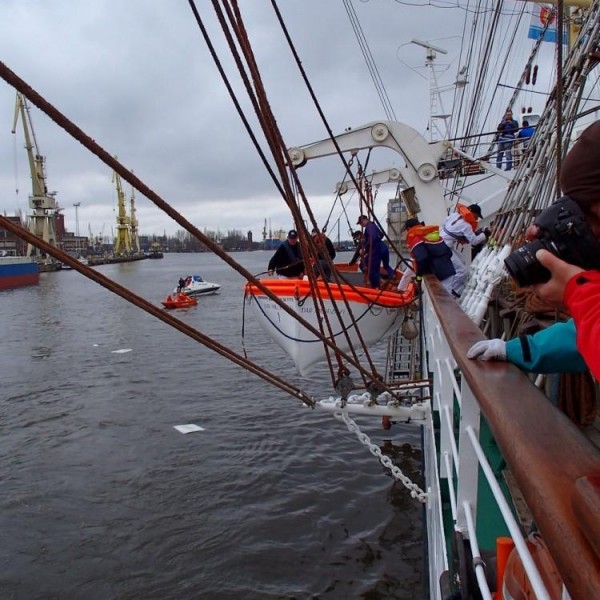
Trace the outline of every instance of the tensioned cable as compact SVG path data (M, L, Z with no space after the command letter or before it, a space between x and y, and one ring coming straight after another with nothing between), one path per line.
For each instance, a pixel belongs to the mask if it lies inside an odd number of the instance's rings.
M88 267L67 253L52 245L5 217L0 215L0 223L2 227L68 265L107 289L171 326L214 351L300 400L309 406L314 407L315 402L300 389L291 385L285 380L271 373L185 323L93 269Z
M284 187L289 188L289 184L285 178L285 170L289 162L287 150L266 97L258 69L243 24L236 0L231 0L231 6L224 0L225 10L232 28L235 33L249 68L254 85L254 91L258 95L261 112L257 114L268 142L271 146L274 158L281 173ZM300 242L304 256L307 256L306 247L309 246L315 257L316 265L318 258L318 252L314 243L308 234L298 207L291 194L284 198L293 215L298 230L305 234L300 236ZM325 321L331 339L333 334L327 313L324 304L324 300L316 289L316 275L310 268L307 273L314 298L321 304L322 314L317 310L316 313L321 329ZM303 190L295 169L289 164L291 178L295 184L313 227L318 227L311 209ZM360 330L355 329L356 334L363 349L372 371L371 375L379 379ZM213 0L213 5L226 35L232 52L236 53L237 49L232 44L224 23L224 17L217 1ZM333 295L330 289L329 282L325 281L325 286L338 321L342 324L342 319L337 305L333 300ZM352 352L358 360L354 346L351 341L346 327L342 327L343 333ZM351 320L355 323L351 307L346 297L342 297ZM340 362L339 353L334 352L341 371L346 370ZM330 265L336 278L338 277L333 268L330 257L324 256ZM235 59L239 69L242 61ZM294 48L290 39L290 48Z
M233 259L219 246L212 240L204 234L144 183L130 170L124 166L39 94L4 64L0 60L0 76L10 85L19 91L56 123L126 181L201 242L215 254L249 281L254 284L287 313L296 319L305 327L335 351L339 352L347 361L364 374L371 375L355 358L342 351L311 324L296 313L276 295L242 266ZM93 269L86 267L82 271L85 275L94 273ZM31 244L37 247L37 243Z
M315 264L318 264L318 252L304 225L300 209L295 200L296 195L292 189L293 185L298 190L313 226L316 227L316 221L304 194L299 180L294 170L290 172L292 180L288 178L287 166L288 158L286 148L269 105L252 49L250 45L236 0L223 0L227 20L217 0L212 0L213 7L223 30L241 76L248 81L252 80L252 86L246 85L248 93L256 96L257 101L254 105L258 119L279 171L282 186L285 190L284 199L293 216L296 227L301 233L299 242L305 262L313 255ZM324 299L316 291L316 276L312 269L306 270L315 299L321 306L321 311L315 310L320 330L324 333L324 323L329 333L329 338L333 340L333 331L324 304ZM233 31L243 55L249 72L247 76L232 35L229 29ZM325 351L333 383L335 380L329 351ZM333 308L340 323L342 322L338 307L333 302ZM334 352L339 368L342 369L340 353ZM349 346L354 353L348 334L344 331ZM331 299L331 293L327 287Z
M351 171L349 163L346 159L341 150L334 134L315 94L299 56L292 41L287 28L280 13L276 0L271 0L272 5L301 75L317 111L324 125L328 135L353 184L362 201L365 202L364 192ZM407 261L393 244L385 232L385 229L381 228L384 236L398 256L408 265ZM369 216L376 220L376 216L370 208L368 212Z
M371 52L369 45L351 0L343 0L346 11L366 64L388 120L397 121L395 113L376 63Z

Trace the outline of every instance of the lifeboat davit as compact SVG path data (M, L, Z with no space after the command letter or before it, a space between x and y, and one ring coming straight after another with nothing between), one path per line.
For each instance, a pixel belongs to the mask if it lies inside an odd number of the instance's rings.
M168 295L166 299L162 303L164 307L169 309L180 308L185 308L195 306L198 304L196 298L187 295L181 292L176 293Z
M340 350L348 351L351 346L361 349L359 334L368 348L399 329L403 321L403 309L415 299L416 288L412 283L405 292L389 291L318 281L313 292L309 280L291 279L265 279L260 282L297 314L319 331L316 304L321 310L321 297L333 334L333 341ZM306 376L314 365L326 359L326 351L323 342L296 319L282 308L254 284L246 283L245 301L251 306L258 321L266 332L293 360L300 375ZM336 315L336 307L341 318Z

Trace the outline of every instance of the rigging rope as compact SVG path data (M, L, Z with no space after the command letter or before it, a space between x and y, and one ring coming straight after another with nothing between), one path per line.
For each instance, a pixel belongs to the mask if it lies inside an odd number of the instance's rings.
M224 7L232 29L235 34L247 64L254 87L251 89L247 86L249 93L258 95L260 109L257 116L280 172L282 185L286 192L284 198L294 218L297 230L301 232L300 241L303 256L307 257L312 256L318 263L318 249L309 236L286 174L289 158L275 119L270 109L250 44L247 37L237 3L233 0L229 3L224 2ZM330 340L334 337L322 296L315 292L316 288L316 275L310 268L307 273L314 299L321 305L321 310L315 310L321 332L326 325ZM318 227L295 170L290 164L290 175L300 195L304 207L314 228ZM213 0L213 5L228 41L231 51L237 55L237 50L231 40L231 35L225 22L225 18L217 0ZM372 376L379 378L359 330L355 329L372 371ZM299 60L276 6L273 2L277 14L298 64ZM342 330L356 362L358 357L350 339L347 327ZM334 348L334 353L340 372L345 371L346 367L341 363L341 353ZM332 307L339 322L343 322L337 304L332 302ZM346 309L354 322L355 322L349 302L344 298ZM241 61L236 58L236 65L244 77ZM324 284L332 301L333 298L328 281ZM329 256L323 258L328 261L331 269L332 265ZM336 142L334 142L340 155L342 155ZM316 98L309 87L315 103ZM307 86L309 85L306 76L304 75Z
M323 324L318 310L320 331L298 316L273 293L225 253L211 240L205 236L182 216L92 140L4 65L0 62L0 75L10 84L21 92L69 133L138 190L227 263L255 285L323 342L327 350L335 353L341 371L345 369L341 361L342 357L358 369L362 376L372 376L379 379L372 361L370 373L363 368L352 345L352 356L340 351L334 343L323 334ZM279 179L275 176L250 129L232 90L224 78L231 96L264 163L291 210L299 230L304 231L301 241L305 256L309 256L308 248L314 256L317 249L307 235L299 208L296 204L286 171L288 159L286 149L269 106L236 2L232 2L232 7L225 3L225 10L247 62L254 88L250 84L250 78L243 79L274 157L280 175ZM243 77L244 69L226 25L224 16L217 2L213 0L213 5L227 37L239 69ZM204 28L194 3L190 0L190 4L216 62L220 64ZM93 270L86 272L86 268L78 264L75 269L92 278ZM292 180L301 190L295 169L291 169ZM316 224L303 192L303 200L314 225ZM331 338L332 333L326 312L322 312ZM315 275L309 270L309 280L314 290L315 284ZM40 240L35 237L33 245L41 247ZM336 303L332 302L335 311L341 320ZM316 298L322 305L323 299L317 293ZM347 309L351 313L350 306L345 299ZM204 342L209 343L210 338L206 338Z
M315 402L301 390L256 364L246 359L220 343L173 316L93 269L85 265L65 252L43 240L7 218L0 215L0 226L10 231L22 239L60 260L107 289L171 326L217 353L283 390L313 408Z
M289 314L332 349L337 351L353 366L368 376L372 375L365 370L356 358L338 349L332 341L323 336L321 332L287 306L281 299L232 258L219 246L186 219L155 192L146 185L130 170L123 165L53 106L4 64L0 60L0 76L10 85L22 93L56 123L97 157L175 221L200 241L215 254L249 281L256 285L272 300L278 304L285 312ZM39 247L39 238L35 237L35 241L32 245ZM88 272L77 269L85 274L94 273L93 268Z
M394 110L386 90L378 68L371 51L357 15L351 0L343 0L346 11L369 72L378 95L388 120L395 121L397 120Z

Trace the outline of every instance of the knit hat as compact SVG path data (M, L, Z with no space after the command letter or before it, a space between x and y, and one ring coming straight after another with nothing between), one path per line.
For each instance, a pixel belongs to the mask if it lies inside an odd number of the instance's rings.
M420 222L418 218L414 217L406 220L405 225L404 223L403 231L405 231L415 226L420 224Z
M480 219L482 219L482 212L480 206L475 203L468 206L468 209L473 213Z
M584 211L591 205L600 202L600 121L596 121L583 132L563 161L560 174L560 183L563 194L567 195L577 202Z

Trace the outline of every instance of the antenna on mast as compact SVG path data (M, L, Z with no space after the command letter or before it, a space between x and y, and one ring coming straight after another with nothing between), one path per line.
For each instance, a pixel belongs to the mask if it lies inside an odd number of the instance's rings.
M419 40L412 38L411 43L424 47L426 50L426 60L425 65L428 72L430 103L430 112L428 129L429 131L429 142L437 141L440 139L445 139L449 137L449 131L448 120L451 115L444 112L441 94L441 90L438 84L434 63L438 53L446 55L447 51L426 41ZM438 122L439 119L443 120L443 132L439 129Z

